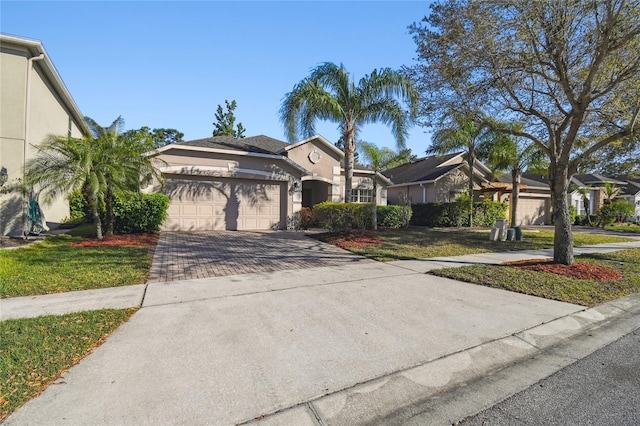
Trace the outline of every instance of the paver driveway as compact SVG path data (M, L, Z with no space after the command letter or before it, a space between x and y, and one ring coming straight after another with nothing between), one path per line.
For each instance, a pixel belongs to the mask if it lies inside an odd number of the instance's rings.
M307 237L302 233L278 231L270 232L216 231L204 231L200 232L162 232L156 249L150 274L149 282L162 282L186 280L242 274L338 265L372 261L331 245Z

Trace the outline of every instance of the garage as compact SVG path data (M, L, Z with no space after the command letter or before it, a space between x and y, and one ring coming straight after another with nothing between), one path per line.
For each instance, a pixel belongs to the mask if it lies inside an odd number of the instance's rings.
M169 196L170 200L167 219L163 226L163 230L197 231L204 230L268 230L286 223L286 182L246 179L222 178L208 179L196 176L167 175L163 192Z
M547 214L549 207L549 198L539 197L526 197L521 194L518 201L517 222L520 225L541 225L549 222L547 219Z

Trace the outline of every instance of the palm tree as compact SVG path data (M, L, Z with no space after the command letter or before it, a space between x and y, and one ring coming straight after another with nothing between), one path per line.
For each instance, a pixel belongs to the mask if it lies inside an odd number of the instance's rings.
M97 238L103 239L102 226L99 211L99 205L103 201L107 188L108 175L112 174L108 150L102 145L97 143L91 138L79 139L75 138L50 136L44 143L38 146L36 155L26 163L25 184L36 189L44 195L43 202L48 203L61 196L65 196L76 190L82 190L87 196L96 226Z
M315 132L315 120L328 120L339 124L344 143L345 193L345 202L351 202L351 196L356 136L362 125L375 122L381 122L391 126L392 133L399 148L404 148L409 126L416 117L418 105L418 94L410 80L401 74L388 68L373 71L370 75L365 75L357 84L342 65L327 62L320 65L311 71L310 76L299 82L292 91L286 94L280 110L280 118L283 123L289 140L294 142L300 134L304 137L311 137ZM409 111L403 110L402 103L408 103Z
M106 223L105 235L112 235L114 227L113 203L115 194L123 190L139 191L142 181L147 182L154 178L162 183L162 175L153 165L153 156L142 155L149 149L149 143L147 135L140 131L124 132L124 120L120 115L109 127L102 127L89 117L84 117L85 122L93 136L95 144L102 145L108 154L109 162L113 165L107 171L107 185L104 199L105 203Z
M375 231L377 227L377 173L382 170L386 170L395 160L398 154L388 148L379 148L372 143L361 141L359 144L359 149L362 156L367 165L372 169L374 173L373 182L374 206L372 214L372 226Z
M589 226L593 226L591 220L591 214L589 206L590 202L589 197L591 193L591 185L587 185L587 186L577 188L577 192L582 196L583 205Z
M442 155L462 150L466 151L469 169L468 174L468 190L470 202L469 217L469 227L473 226L473 176L477 155L477 151L480 146L487 143L495 138L496 134L488 128L480 126L472 120L460 116L454 115L451 126L447 127L442 127L433 134L431 147L425 153L432 154Z
M519 137L511 136L507 134L501 134L500 136L481 145L480 149L488 159L489 165L496 170L505 170L510 172L512 180L512 191L510 205L510 227L515 227L517 218L518 205L522 175L526 171L530 169L538 169L542 167L545 161L545 154L534 144L529 141ZM507 123L502 125L512 127L514 131L521 131L522 125L518 123Z

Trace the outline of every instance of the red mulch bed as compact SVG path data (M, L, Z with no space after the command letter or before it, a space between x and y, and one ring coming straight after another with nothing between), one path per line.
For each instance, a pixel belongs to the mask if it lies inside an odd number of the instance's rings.
M612 268L602 266L584 262L575 262L571 265L566 265L554 263L552 259L544 259L542 260L527 260L507 262L504 265L514 266L522 269L547 272L578 279L608 280L608 281L621 279L623 274Z
M349 234L328 234L318 235L317 238L321 241L332 244L345 249L353 248L374 246L382 244L383 240L379 237L375 231L365 231L363 232L352 232Z
M151 247L156 245L160 234L156 233L154 234L121 234L106 236L100 241L96 238L86 239L71 244L72 247L101 247L124 246L136 246Z

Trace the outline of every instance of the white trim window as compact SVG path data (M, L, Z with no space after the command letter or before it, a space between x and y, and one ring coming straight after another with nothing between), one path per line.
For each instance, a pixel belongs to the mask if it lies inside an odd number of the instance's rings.
M374 203L373 189L356 188L352 190L352 203Z

